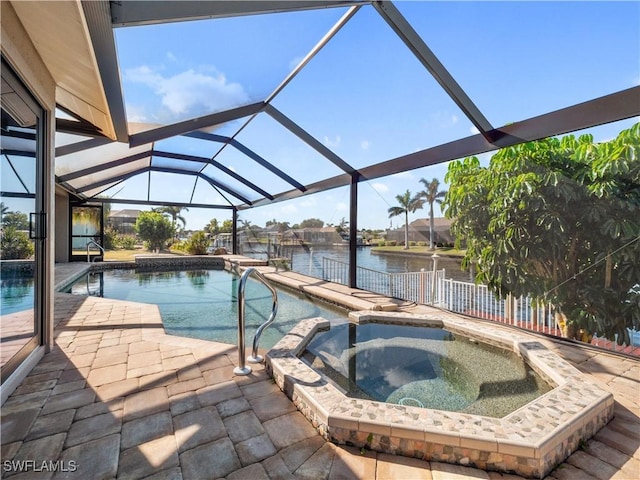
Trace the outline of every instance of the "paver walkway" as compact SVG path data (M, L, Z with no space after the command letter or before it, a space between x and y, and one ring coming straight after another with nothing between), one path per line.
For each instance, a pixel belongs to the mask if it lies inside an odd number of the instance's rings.
M2 478L153 479L431 479L435 480L520 478L481 470L359 450L325 442L258 365L248 377L233 376L232 370L237 358L236 350L230 345L165 335L157 307L115 300L55 294L56 347L45 356L2 407ZM615 419L553 472L548 479L640 479L640 361L549 341L543 341L586 373L591 374L616 396Z

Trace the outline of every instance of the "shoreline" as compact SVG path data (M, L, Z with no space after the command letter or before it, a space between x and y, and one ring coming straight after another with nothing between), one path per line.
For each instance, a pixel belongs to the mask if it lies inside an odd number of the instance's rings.
M403 251L397 251L379 250L378 247L371 247L370 250L372 254L383 255L410 257L418 258L421 257L426 258L430 258L436 252L440 258L462 259L464 255L443 253L438 250L430 251L417 251L411 252L411 250Z

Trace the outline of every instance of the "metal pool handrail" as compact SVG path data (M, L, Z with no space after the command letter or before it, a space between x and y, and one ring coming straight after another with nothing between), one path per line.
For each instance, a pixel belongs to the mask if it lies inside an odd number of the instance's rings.
M103 247L99 244L93 240L89 240L86 245L87 251L87 262L90 262L90 251L89 246L92 244L98 247L98 248L102 253L103 258L104 260L105 251Z
M245 287L249 277L253 275L267 287L271 292L273 300L272 310L268 319L257 330L253 340L253 345L252 354L248 359L249 362L258 363L264 359L258 353L258 346L261 334L273 321L277 313L278 300L277 299L277 292L264 276L257 270L253 267L249 267L243 274L240 280L238 288L238 347L239 363L238 367L234 368L234 373L238 375L247 375L251 372L251 368L245 365Z

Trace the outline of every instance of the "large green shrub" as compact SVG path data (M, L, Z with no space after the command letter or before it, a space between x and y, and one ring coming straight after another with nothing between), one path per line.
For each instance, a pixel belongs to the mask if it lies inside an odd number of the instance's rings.
M111 250L117 247L117 241L118 233L114 226L109 225L104 228L104 245L103 245L106 250Z
M31 257L34 253L34 246L26 233L18 230L12 226L2 227L2 232L0 244L0 258L7 260L10 259L26 259Z
M135 229L138 236L142 239L149 250L161 249L166 245L167 241L173 237L174 231L171 221L159 212L148 211L143 212L139 215L135 225Z
M187 242L186 249L189 254L194 255L203 255L207 253L207 249L209 245L209 240L203 231L196 231L192 236Z
M116 237L116 241L115 246L122 249L131 250L135 248L136 243L136 239L134 235L127 235L123 234Z
M595 143L591 135L555 137L502 149L493 156L488 167L483 167L476 157L450 163L446 179L450 186L444 204L446 217L454 219L452 230L459 242L465 239L467 248L463 266L476 265L476 280L500 295L530 296L537 300L554 306L558 322L570 337L580 330L630 345L629 329L640 329L640 241L640 123L608 142Z

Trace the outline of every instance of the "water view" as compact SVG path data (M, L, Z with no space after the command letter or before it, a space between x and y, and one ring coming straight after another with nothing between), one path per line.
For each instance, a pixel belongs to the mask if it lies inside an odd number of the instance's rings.
M349 251L347 246L288 247L284 246L281 251L282 256L291 259L291 269L296 272L322 279L324 257L344 262L348 262ZM378 254L368 247L357 248L357 266L389 273L417 272L423 269L429 271L433 270L433 261L430 253L423 255L412 255ZM473 281L468 271L461 270L460 259L441 256L438 260L438 269L445 269L445 277L463 281ZM260 246L249 248L243 245L242 254L253 258L266 259L266 250Z

